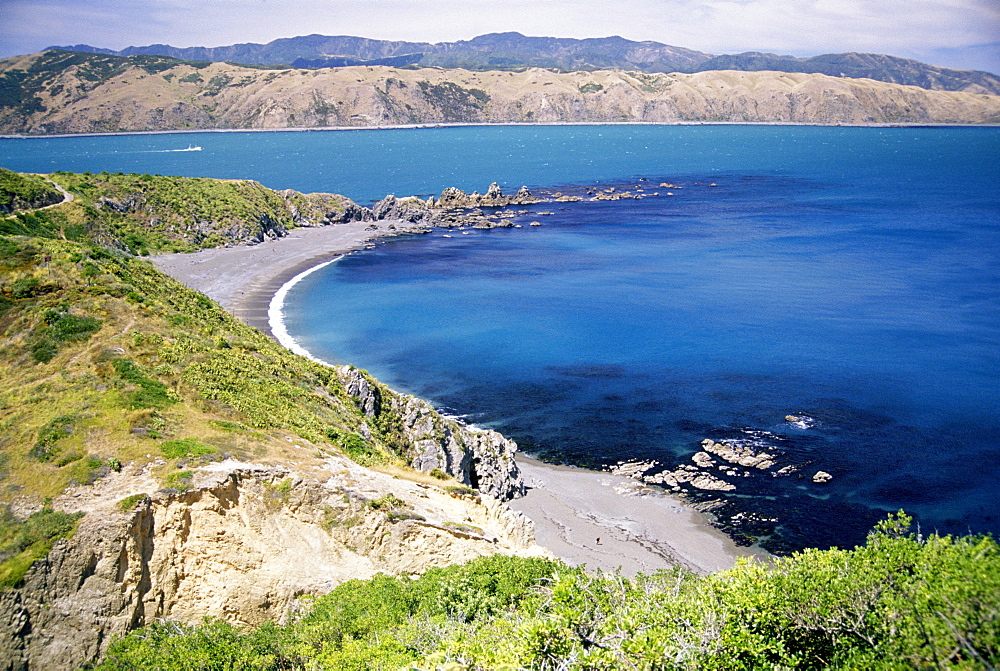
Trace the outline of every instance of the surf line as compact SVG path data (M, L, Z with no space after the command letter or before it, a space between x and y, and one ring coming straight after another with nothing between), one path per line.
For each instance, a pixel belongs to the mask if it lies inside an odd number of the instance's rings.
M316 357L290 335L285 324L284 315L284 305L286 297L291 288L307 276L343 258L341 255L312 267L298 274L286 282L279 288L270 301L267 314L271 332L279 344L296 354L303 356L315 362L332 367L333 364Z

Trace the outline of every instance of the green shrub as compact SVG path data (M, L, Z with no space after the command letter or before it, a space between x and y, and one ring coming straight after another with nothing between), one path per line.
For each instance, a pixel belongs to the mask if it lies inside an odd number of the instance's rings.
M101 327L101 320L91 316L79 316L68 313L60 313L50 322L51 336L58 341L64 342L81 341L86 340Z
M387 494L380 498L366 502L366 506L374 510L389 510L395 508L403 507L407 506L406 502L391 494Z
M112 366L120 378L139 387L125 396L128 406L135 409L149 408L162 409L178 400L168 387L161 382L150 378L132 361L126 358L117 358L112 361Z
M217 449L193 439L187 438L185 439L176 439L163 442L160 446L162 454L167 458L186 458L205 455L214 454Z
M13 284L11 289L13 298L20 299L29 298L35 294L41 282L38 278L29 277L16 280Z
M190 489L194 471L186 470L184 471L176 471L169 474L166 478L166 485L168 489L174 489L183 492Z
M58 345L52 340L48 338L42 338L31 345L29 349L34 360L38 363L47 363L53 359L58 352Z
M33 514L24 520L20 520L11 513L9 506L0 508L0 589L15 587L20 584L27 571L36 560L46 556L57 539L71 536L82 513L69 513L59 512L47 507Z
M119 501L117 505L122 512L130 512L139 506L139 504L148 499L148 495L143 493L144 494L139 494L131 495Z
M31 456L40 461L50 461L58 455L59 449L55 443L71 435L78 418L74 415L64 415L54 419L39 429L37 440L30 453Z
M207 623L199 628L174 627L170 632L145 628L112 645L105 668L172 668L181 650L192 660L212 660L213 668L232 668L254 649L257 668L364 669L699 669L990 669L1000 664L1000 549L992 537L922 537L906 533L908 518L896 515L875 529L864 546L851 550L809 550L767 565L743 561L732 569L702 578L678 569L630 579L614 574L591 575L548 560L493 556L460 566L432 569L416 579L379 576L367 581L353 580L314 600L309 614L285 626L240 630ZM247 642L241 650L232 640Z

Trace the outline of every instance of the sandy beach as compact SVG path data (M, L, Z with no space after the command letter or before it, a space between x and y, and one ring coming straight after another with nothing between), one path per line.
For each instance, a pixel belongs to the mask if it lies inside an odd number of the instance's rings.
M165 254L151 258L157 268L216 301L240 320L273 336L268 319L268 309L271 299L281 286L305 270L343 254L360 249L372 240L421 230L422 226L400 221L354 222L321 227L294 229L284 237L251 246L206 249L195 253Z
M730 568L740 556L766 556L760 552L736 546L726 535L711 526L705 516L679 500L626 477L569 467L549 465L520 455L518 461L529 489L526 496L509 504L526 515L535 523L537 541L567 563L609 571L620 569L627 575L680 565L701 574ZM404 222L379 221L375 229L369 221L293 230L285 237L252 246L209 249L190 254L169 254L151 258L159 269L213 299L241 320L273 336L267 313L272 297L283 285L303 271L364 246L375 239L418 229Z

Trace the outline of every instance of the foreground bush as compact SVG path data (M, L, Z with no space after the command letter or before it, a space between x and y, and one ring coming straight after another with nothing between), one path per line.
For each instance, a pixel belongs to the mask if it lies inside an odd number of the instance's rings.
M878 525L864 546L851 550L807 550L768 566L746 562L728 571L702 578L674 570L630 579L617 575L596 576L549 561L496 557L429 572L415 580L379 576L369 581L353 581L316 600L308 615L287 625L242 630L214 620L193 628L164 623L135 632L111 646L102 669L400 669L827 669L987 669L1000 664L1000 555L992 537L924 537L907 533L910 519L901 514Z

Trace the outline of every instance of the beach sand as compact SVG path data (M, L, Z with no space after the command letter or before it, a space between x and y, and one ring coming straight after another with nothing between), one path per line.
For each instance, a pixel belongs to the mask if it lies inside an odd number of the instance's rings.
M727 536L710 525L705 516L679 500L624 476L547 464L519 455L518 461L529 489L526 496L509 504L526 515L535 523L537 542L569 564L610 571L620 569L627 575L680 565L701 574L730 568L739 556L767 557L766 553L736 546ZM309 268L365 246L375 239L421 229L407 223L381 221L373 231L370 221L293 230L285 237L252 246L209 249L190 254L171 254L152 257L152 262L162 271L215 300L241 320L273 336L267 313L273 295L288 281Z
M376 222L353 222L313 228L300 228L291 231L284 237L251 246L206 249L195 253L165 254L150 258L157 268L188 286L212 298L240 320L273 336L268 321L268 309L271 299L281 286L305 270L343 254L360 249L375 239L425 230L423 226L400 221L380 221Z

